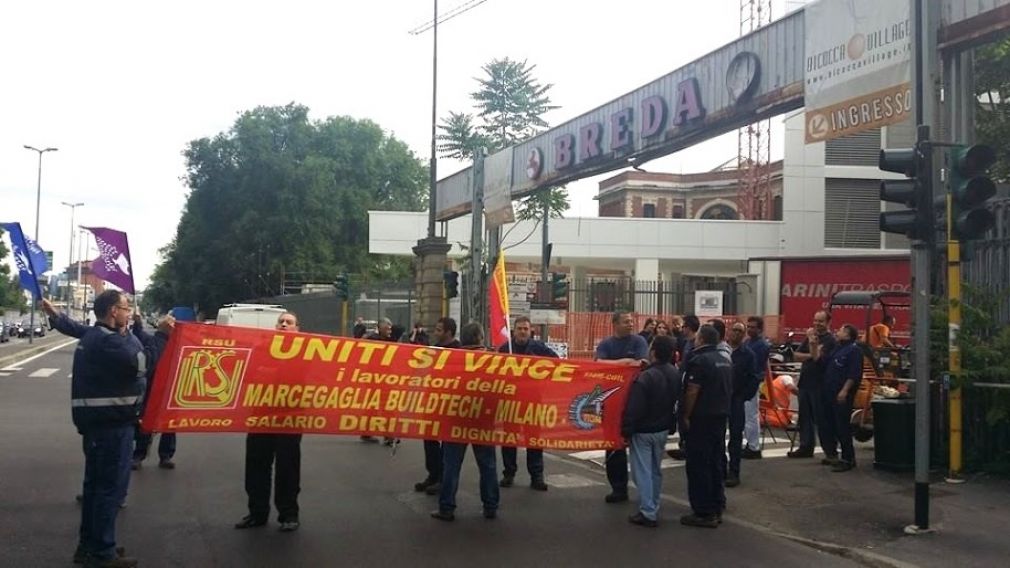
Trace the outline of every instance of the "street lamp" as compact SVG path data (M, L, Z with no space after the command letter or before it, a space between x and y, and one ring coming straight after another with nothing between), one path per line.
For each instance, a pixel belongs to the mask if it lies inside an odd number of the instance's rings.
M36 210L35 241L38 242L39 238L40 205L41 185L42 159L43 154L47 152L57 151L59 148L51 147L47 147L43 149L39 149L29 145L24 145L24 148L38 153L37 197ZM36 300L31 301L29 340L29 344L33 343L34 335L35 311L35 306Z
M68 314L73 312L71 310L72 299L70 283L70 277L73 260L73 252L75 225L74 222L76 208L85 204L82 202L74 203L62 202L62 205L71 207L70 238L70 243L68 252L67 277L67 308Z

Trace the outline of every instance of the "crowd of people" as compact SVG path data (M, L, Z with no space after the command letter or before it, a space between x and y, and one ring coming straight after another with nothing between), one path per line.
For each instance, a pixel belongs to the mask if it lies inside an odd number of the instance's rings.
M642 368L630 388L620 428L628 448L605 452L606 473L611 490L604 501L617 504L629 500L629 470L638 492L638 511L628 518L633 525L657 527L662 483L661 463L665 452L676 459L685 459L691 513L679 519L686 526L718 528L727 503L724 488L740 485L742 459L761 458L757 392L766 374L771 346L764 334L764 319L755 316L728 326L719 318L703 324L693 314L667 322L649 319L641 333L634 332L634 317L623 311L612 316L613 334L596 345L595 361ZM124 506L131 469L139 469L151 445L152 435L137 428L148 381L175 325L171 314L159 321L154 335L146 332L138 314L130 325L132 309L127 296L112 289L95 298L95 326L75 322L43 299L42 308L54 329L81 340L74 356L71 408L74 423L82 437L85 461L79 542L73 557L75 563L108 568L137 566L137 561L115 544L115 521L118 510ZM831 471L844 472L856 467L849 417L862 374L862 352L856 343L859 330L848 324L831 333L829 312L818 311L795 358L803 363L798 387L800 445L789 458L813 458L816 432ZM301 435L249 433L246 440L245 481L249 512L235 525L236 530L266 526L270 512L271 481L281 532L299 529L300 455ZM426 478L414 485L414 490L438 497L432 519L453 522L462 465L469 444L476 459L484 518L497 518L501 488L513 487L518 470L518 449L502 447L502 477L497 477L497 450L493 446L424 440ZM455 320L445 316L437 321L431 339L421 325L408 334L383 318L366 340L404 341L444 348L487 350L481 324L467 323L458 332ZM558 356L548 345L535 339L529 317L515 320L512 341L496 349L501 352L550 357ZM547 491L542 449L526 449L526 465L532 490ZM159 467L174 469L175 435L165 433L159 445ZM298 332L298 315L285 311L276 322L278 332ZM679 430L679 448L666 452L667 439ZM366 435L362 440L371 443L379 441ZM886 339L887 329L874 332Z

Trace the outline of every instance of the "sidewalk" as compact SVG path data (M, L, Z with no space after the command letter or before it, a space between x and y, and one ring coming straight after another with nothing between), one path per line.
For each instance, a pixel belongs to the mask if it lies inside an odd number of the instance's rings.
M867 565L884 566L1007 566L1010 558L1010 539L1006 528L1010 523L1010 481L977 476L960 485L946 484L938 472L930 489L930 526L937 532L915 536L905 536L904 527L914 523L914 476L910 473L892 473L873 469L873 448L871 443L857 444L857 469L844 473L832 473L829 468L820 464L820 456L814 459L777 459L743 460L741 486L727 490L727 518L789 537L844 547L841 552ZM664 494L686 502L686 477L682 468L664 469Z
M2 344L2 348L0 348L0 369L13 365L20 361L54 347L70 339L66 336L54 331L50 331L45 337L35 338L30 345L26 339L12 339L10 343Z

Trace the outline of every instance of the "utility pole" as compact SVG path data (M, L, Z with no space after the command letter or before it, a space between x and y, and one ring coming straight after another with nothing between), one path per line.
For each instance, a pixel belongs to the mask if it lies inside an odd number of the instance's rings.
M479 148L474 154L472 185L472 206L471 213L470 276L467 297L469 308L469 319L484 325L484 312L482 308L486 305L486 298L483 293L483 215L484 207L483 202L484 168L485 148Z
M82 202L74 203L62 202L62 205L71 207L70 238L70 243L68 251L66 300L68 313L72 313L70 311L72 300L72 296L70 284L70 272L73 262L73 252L75 225L74 221L75 217L76 208L85 204Z
M37 195L36 207L35 242L38 243L39 239L40 211L41 182L42 164L42 158L44 153L58 151L58 148L52 147L48 147L41 149L28 145L24 145L24 148L38 153ZM29 345L33 343L35 328L35 304L43 298L34 298L30 307L30 328L28 336L29 340ZM39 274L35 274L37 279Z
M549 278L549 268L551 253L551 247L549 243L549 229L550 203L548 199L544 200L542 215L542 252L541 275L541 284L538 288L538 295L547 291L550 285ZM546 343L548 340L548 324L541 324L541 335L540 340ZM538 298L538 301L549 301L548 298Z

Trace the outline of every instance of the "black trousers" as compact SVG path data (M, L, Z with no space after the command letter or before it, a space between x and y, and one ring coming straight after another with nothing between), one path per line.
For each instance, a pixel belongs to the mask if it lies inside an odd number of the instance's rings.
M800 388L798 398L798 426L800 443L798 450L812 452L819 436L821 443L821 448L826 450L823 425L825 413L823 405L822 388Z
M729 457L728 464L728 468L724 465L724 469L728 469L727 475L728 476L739 478L740 470L742 447L745 424L745 411L743 399L731 398L729 421L729 446L728 451ZM725 452L722 459L725 463Z
M427 472L428 480L436 482L441 482L442 476L443 463L442 446L440 441L434 440L424 440L423 444L425 459L425 465Z
M607 479L615 493L624 494L628 494L628 483L629 479L627 450L623 449L605 452L605 459Z
M297 499L300 489L300 450L301 434L248 434L246 444L245 486L248 497L249 514L256 519L263 520L269 518L270 508L271 478L272 469L277 471L274 481L274 502L278 512L278 522L298 521L299 509Z
M689 504L696 515L705 517L720 514L725 505L725 495L722 463L725 455L725 439L728 419L724 416L696 417L691 419L690 428L686 435L686 471L688 479Z
M526 460L527 470L532 480L543 480L544 474L544 461L542 449L538 449L526 448ZM518 450L516 447L504 446L501 449L503 468L503 475L506 477L514 477L518 470Z
M822 430L823 434L821 439L825 454L832 457L836 457L840 446L842 460L849 463L855 464L854 446L851 423L851 418L854 399L854 393L850 395L842 404L837 401L838 388L825 389L822 404L826 410ZM835 393L829 395L829 391Z

